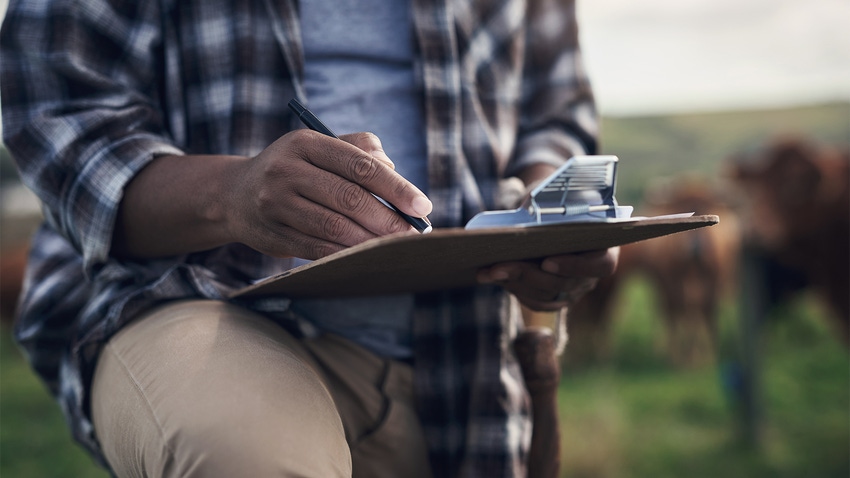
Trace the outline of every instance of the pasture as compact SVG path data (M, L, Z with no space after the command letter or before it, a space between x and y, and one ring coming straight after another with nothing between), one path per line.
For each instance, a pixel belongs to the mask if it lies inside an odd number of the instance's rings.
M595 364L565 370L559 390L563 476L576 478L593 477L850 477L850 358L833 331L824 308L811 294L804 294L770 311L761 336L760 440L755 444L742 439L736 376L743 346L740 329L741 311L735 296L727 297L720 306L718 339L714 361L692 367L673 367L668 360L657 294L640 274L629 278L615 297L609 355ZM722 161L734 152L754 150L777 133L794 132L828 144L850 144L850 105L845 103L779 110L630 118L604 118L602 134L602 152L620 156L618 200L639 207L644 188L656 178L695 171L712 182L722 170ZM8 323L0 327L0 477L108 477L72 442L60 412L11 341ZM9 178L8 162L3 164L3 174Z
M722 304L720 342L717 362L686 370L670 367L663 345L664 328L658 319L655 294L641 278L634 278L625 286L616 305L612 353L609 363L563 375L559 396L562 437L562 476L574 478L589 477L850 477L850 364L846 350L829 328L823 309L809 296L801 296L786 309L774 311L764 329L760 443L754 447L742 438L734 381L729 376L738 364L739 335L737 306L731 303Z

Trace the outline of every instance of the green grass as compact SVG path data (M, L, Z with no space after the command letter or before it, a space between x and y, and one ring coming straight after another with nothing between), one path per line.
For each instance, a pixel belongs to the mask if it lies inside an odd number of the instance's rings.
M622 294L616 320L613 355L609 363L563 376L560 393L563 477L850 477L850 364L847 351L836 339L824 314L810 298L804 298L773 314L764 329L760 443L753 447L743 440L735 401L721 381L721 366L716 364L681 371L669 366L658 338L661 331L651 292L641 280L632 280ZM719 364L727 364L735 361L739 341L735 306L730 304L723 310Z
M74 445L59 408L25 362L19 351L11 341L10 332L4 325L0 330L0 478L62 478L107 477L107 473L96 465L81 448Z

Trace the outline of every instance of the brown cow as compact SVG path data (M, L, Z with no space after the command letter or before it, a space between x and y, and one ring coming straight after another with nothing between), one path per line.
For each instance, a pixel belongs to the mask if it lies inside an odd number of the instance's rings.
M787 136L776 139L756 154L735 156L729 163L729 175L738 187L746 219L745 235L747 243L759 249L768 259L789 272L799 274L833 311L842 341L850 346L850 150L825 147L800 138ZM777 275L769 275L768 279L774 283L777 279ZM767 284L771 286L782 287L786 284Z
M671 362L681 366L697 365L712 360L715 355L718 305L723 295L734 291L740 234L736 216L727 206L709 180L697 176L684 175L655 184L649 188L639 214L652 216L688 212L719 215L722 221L716 226L663 237L628 245L622 248L618 272L610 279L604 281L570 312L569 321L570 344L567 351L567 365L595 360L607 355L613 299L620 283L630 274L640 273L647 277L655 288L667 334L666 344Z
M702 364L713 360L716 354L718 310L721 300L735 291L740 243L740 229L737 217L727 205L724 197L703 177L678 177L663 188L651 188L647 194L646 211L649 215L671 214L682 211L719 215L722 221L716 226L664 237L635 244L632 253L638 256L635 267L647 275L655 286L666 325L668 353L675 364L685 366Z

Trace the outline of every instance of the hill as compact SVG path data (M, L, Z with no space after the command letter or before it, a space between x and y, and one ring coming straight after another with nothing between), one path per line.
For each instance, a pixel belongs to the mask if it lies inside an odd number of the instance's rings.
M601 139L601 153L617 155L620 159L618 183L618 199L625 204L638 204L644 187L654 178L688 172L696 172L712 176L716 175L722 162L733 154L756 149L780 133L801 135L823 143L850 146L850 103L834 103L785 109L632 117L603 117Z

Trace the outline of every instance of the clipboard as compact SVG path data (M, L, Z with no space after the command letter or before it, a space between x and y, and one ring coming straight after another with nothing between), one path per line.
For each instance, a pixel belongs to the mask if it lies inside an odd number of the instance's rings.
M454 228L438 229L427 235L393 235L376 238L264 280L235 292L232 297L280 296L295 298L351 297L436 291L476 285L476 271L481 268L505 261L538 260L549 256L602 249L713 225L720 221L717 215L676 215L661 217L551 223L530 227L513 226L475 229Z
M264 280L236 292L230 297L282 296L292 298L358 297L404 293L416 293L476 286L476 273L481 268L503 262L541 260L545 257L603 249L716 224L720 219L714 215L696 216L690 213L650 218L631 218L632 206L619 206L614 196L618 158L610 155L574 156L538 185L520 207L514 210L482 212L471 219L464 228L438 229L423 235L393 235L376 238Z
M520 207L513 210L480 212L466 224L465 229L476 229L509 226L516 227L530 227L568 222L587 222L610 221L630 218L634 207L619 205L614 195L616 184L618 157L611 155L584 155L571 158L533 189Z

